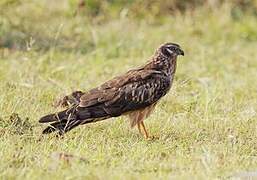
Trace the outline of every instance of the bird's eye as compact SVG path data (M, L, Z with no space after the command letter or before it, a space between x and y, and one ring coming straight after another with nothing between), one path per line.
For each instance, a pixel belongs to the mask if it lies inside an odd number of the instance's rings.
M173 47L170 48L172 49L170 50L175 51L175 48Z

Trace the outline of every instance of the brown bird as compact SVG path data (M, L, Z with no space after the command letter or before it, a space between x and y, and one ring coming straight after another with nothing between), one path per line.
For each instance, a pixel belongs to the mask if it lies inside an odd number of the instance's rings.
M61 135L80 125L99 121L113 117L117 117L123 115L128 115L130 119L131 128L137 125L139 132L148 138L149 136L144 124L144 119L148 117L153 110L159 100L170 90L176 69L177 55L184 55L183 51L179 45L174 43L165 43L158 48L147 64L142 67L129 71L123 75L115 77L98 87L84 93L75 94L73 97L79 101L66 110L53 114L46 115L39 120L40 123L45 123L52 122L43 132L44 135L56 131L58 131Z

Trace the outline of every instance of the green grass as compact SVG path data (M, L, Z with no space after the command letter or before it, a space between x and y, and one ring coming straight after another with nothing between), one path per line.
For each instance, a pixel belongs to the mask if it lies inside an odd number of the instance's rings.
M12 30L8 24L3 22L1 32L12 42L21 41L20 45L32 44L25 50L0 48L0 57L0 179L64 179L161 179L174 178L186 179L193 178L197 179L230 177L239 172L256 170L257 164L257 59L257 22L256 17L245 15L238 20L231 18L229 6L225 6L212 12L201 9L181 15L170 17L163 17L155 21L146 19L136 20L129 18L118 18L102 24L96 24L85 21L82 16L74 18L58 13L50 19L47 13L39 12L39 16L28 16L29 12L25 12L24 28L33 38L16 39L20 34ZM53 136L41 136L41 131L45 126L38 123L38 119L43 115L60 110L52 107L52 103L59 97L77 89L88 90L119 74L145 63L159 45L167 41L176 42L182 46L185 52L185 57L179 57L176 78L170 93L162 99L155 111L146 121L147 127L152 135L159 136L159 139L149 140L144 140L135 129L131 130L126 116L80 127L70 132L63 138L59 139ZM62 160L58 164L51 154L55 152L63 152L85 158L85 162L75 158L69 165ZM13 22L20 21L19 16L10 17ZM16 112L20 118L16 116L9 117Z

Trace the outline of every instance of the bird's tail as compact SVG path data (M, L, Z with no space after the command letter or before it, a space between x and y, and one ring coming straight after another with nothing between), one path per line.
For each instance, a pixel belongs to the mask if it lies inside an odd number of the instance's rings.
M39 121L41 123L51 123L47 128L43 130L42 134L47 134L51 133L55 131L58 131L60 135L61 135L71 130L79 125L98 121L106 119L110 117L110 116L101 106L86 108L77 106L79 105L75 105L70 108L60 112L54 114L50 114L42 117Z
M65 133L69 131L82 123L82 122L79 117L79 111L77 111L77 106L74 106L70 108L60 112L54 114L50 114L42 117L39 121L41 123L47 123L51 122L51 124L45 129L44 129L42 133L44 134L48 134L54 132L54 131L58 131L60 135ZM89 118L84 112L84 119L85 119ZM88 119L87 123L91 122L90 121L90 119Z

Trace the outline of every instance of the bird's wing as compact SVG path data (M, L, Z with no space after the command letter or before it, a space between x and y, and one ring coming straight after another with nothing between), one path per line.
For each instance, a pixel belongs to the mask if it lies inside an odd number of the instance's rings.
M170 84L170 78L158 71L150 70L141 70L139 71L131 71L126 74L122 76L117 77L112 80L105 83L98 88L93 89L81 96L80 105L75 105L70 108L58 113L47 115L41 118L40 121L41 123L52 122L51 126L46 128L42 133L50 133L56 130L59 130L61 134L66 132L81 124L84 124L98 121L112 117L116 117L135 110L140 110L151 105L155 103L169 90Z
M103 84L99 87L91 90L85 93L80 99L80 106L83 107L88 107L103 103L107 103L116 99L122 94L122 91L126 91L127 94L129 90L130 86L132 91L132 87L135 88L137 84L143 85L147 80L153 76L161 73L159 71L151 70L145 70L139 69L141 70L132 70L128 72L122 76L115 77L115 78ZM141 87L136 87L139 88L143 88Z
M139 70L135 71L130 71L124 75L115 78L105 83L98 88L93 89L82 96L80 100L80 107L100 106L109 114L113 116L117 116L125 112L134 110L145 107L153 103L157 100L164 95L161 90L169 86L169 80L162 75L161 72L153 70Z

